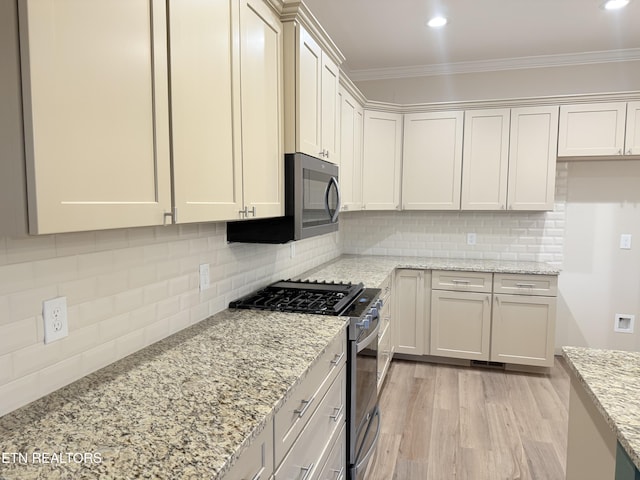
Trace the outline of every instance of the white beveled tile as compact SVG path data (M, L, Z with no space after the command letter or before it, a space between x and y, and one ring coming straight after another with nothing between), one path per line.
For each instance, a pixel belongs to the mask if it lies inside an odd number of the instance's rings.
M77 259L78 265L77 264L79 278L100 275L113 271L115 263L114 251L109 250L78 255Z
M141 349L145 346L145 336L144 329L140 327L140 329L133 331L128 334L118 338L115 340L116 344L116 354L117 358L123 358Z
M149 264L139 266L129 269L129 284L130 288L144 287L155 282L158 278L157 266L154 262Z
M43 235L41 236L6 237L5 246L6 263L10 264L28 262L56 257L55 242L55 235Z
M195 324L209 317L210 316L209 305L209 301L196 305L189 310L189 324Z
M148 305L130 312L130 330L135 330L140 329L154 322L159 319L157 314L158 308L158 304L151 304L153 305Z
M9 307L9 301L8 296L4 295L0 295L0 327L11 322L10 318Z
M130 317L131 313L127 311L126 313L105 319L98 324L99 328L99 334L100 342L104 343L129 333L133 328Z
M89 277L87 278L83 278L61 283L58 289L59 295L67 297L67 301L68 307L86 302L96 298L97 294L97 279L94 277Z
M174 297L171 297L157 303L156 317L158 320L165 319L177 313L180 309L180 300L178 296Z
M132 228L127 230L128 240L130 246L146 245L154 243L156 240L154 227L139 227L137 228Z
M13 353L14 369L14 374L16 378L22 377L41 370L52 364L56 363L62 359L62 354L61 341L57 341L49 344L40 343L18 350Z
M143 289L143 301L145 305L157 303L165 299L169 296L169 281L164 280L162 281L147 285Z
M81 355L77 355L63 360L45 368L40 373L40 378L39 393L43 396L67 385L80 378L84 375L82 368L85 362L81 359Z
M123 270L97 276L97 293L99 297L111 296L125 291L129 288L129 280L128 271Z
M0 387L0 417L40 397L39 384L40 372L19 378Z
M169 326L169 331L171 334L179 331L191 325L190 316L188 311L182 311L177 314L173 316L168 318Z
M113 250L126 248L129 246L127 229L112 229L108 230L104 230L96 231L96 251Z
M71 281L78 278L78 266L79 264L77 256L68 256L66 257L59 257L46 260L42 260L34 262L34 267L35 283L38 285L48 285L61 283Z
M176 259L169 259L164 261L159 261L156 263L157 273L157 278L160 280L164 280L173 278L178 276L182 273L181 270L180 260Z
M34 264L33 262L29 262L25 263L12 264L0 266L0 295L5 295L17 292L34 287L35 283Z
M13 356L10 354L0 355L0 386L10 382L13 378Z
M71 330L68 336L59 341L61 352L61 356L66 358L81 353L94 347L99 344L100 340L99 324L93 324L82 328Z
M117 353L116 340L112 340L82 353L81 356L81 363L82 375L87 375L96 371L112 363L117 360Z
M13 322L0 326L0 355L4 355L36 344L38 336L36 322L36 316Z
M18 321L30 317L36 316L42 313L43 301L58 297L58 290L55 284L43 287L26 290L12 294L8 296L9 304L9 317L10 321Z
M176 296L188 291L190 288L190 284L189 275L184 275L174 278L169 281L169 296Z
M72 319L70 315L70 327L72 324L72 320L75 328L82 328L99 322L114 315L115 305L115 299L112 295L107 297L103 297L87 302L81 304L77 306L77 317Z
M81 232L57 234L55 237L56 255L59 256L68 256L95 252L97 243L96 240L96 231L90 231L88 232Z
M145 345L150 345L167 337L170 333L169 326L169 322L168 318L164 318L166 319L159 320L148 326L144 328L145 340Z

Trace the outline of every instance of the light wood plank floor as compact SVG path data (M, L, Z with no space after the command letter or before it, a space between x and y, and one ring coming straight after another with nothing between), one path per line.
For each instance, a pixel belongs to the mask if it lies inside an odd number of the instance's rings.
M557 357L549 375L520 373L477 367L460 367L396 360L392 362L380 400L382 418L381 431L377 449L366 476L366 480L449 480L458 479L481 480L561 480L565 478L565 465L568 421L569 379L563 360Z

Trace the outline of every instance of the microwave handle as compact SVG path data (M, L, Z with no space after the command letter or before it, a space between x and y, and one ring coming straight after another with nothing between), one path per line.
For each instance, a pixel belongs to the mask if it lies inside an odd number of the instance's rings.
M331 219L331 223L336 223L338 220L339 213L341 206L341 195L339 185L336 177L331 176L329 182L325 191L325 209L327 213ZM337 196L337 205L332 215L329 205L329 196L332 184L334 185L336 190Z

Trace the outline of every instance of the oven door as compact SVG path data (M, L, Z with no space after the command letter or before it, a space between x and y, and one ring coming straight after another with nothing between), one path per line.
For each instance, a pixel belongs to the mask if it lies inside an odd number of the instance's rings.
M357 341L350 342L352 349L350 353L352 362L351 403L349 451L350 467L350 476L352 480L363 479L368 464L374 452L380 428L380 414L377 404L377 358L378 332L379 326L377 316L370 323L370 328L361 332Z
M340 207L340 191L338 181L338 166L304 154L296 153L292 157L295 164L294 169L294 232L296 240L335 231L338 229L338 218Z

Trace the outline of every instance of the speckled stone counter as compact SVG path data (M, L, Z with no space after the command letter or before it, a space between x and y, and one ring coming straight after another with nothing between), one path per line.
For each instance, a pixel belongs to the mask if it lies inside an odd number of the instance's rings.
M546 263L467 259L414 257L343 255L334 261L310 271L305 274L305 278L330 281L344 281L361 282L368 287L378 287L394 268L401 268L435 270L469 271L482 272L558 275L560 271L558 267Z
M563 355L570 369L583 386L596 407L616 435L619 442L637 468L640 469L640 352L631 352L607 350L601 350L577 347L563 347Z
M255 436L262 431L285 400L289 391L298 383L335 337L344 334L347 318L266 312L226 310L1 418L0 423L0 479L80 479L88 478L131 479L146 478L169 479L216 479L222 477ZM69 454L90 453L90 462L76 463ZM59 455L54 463L44 464L38 452L44 452L51 461L53 455Z

